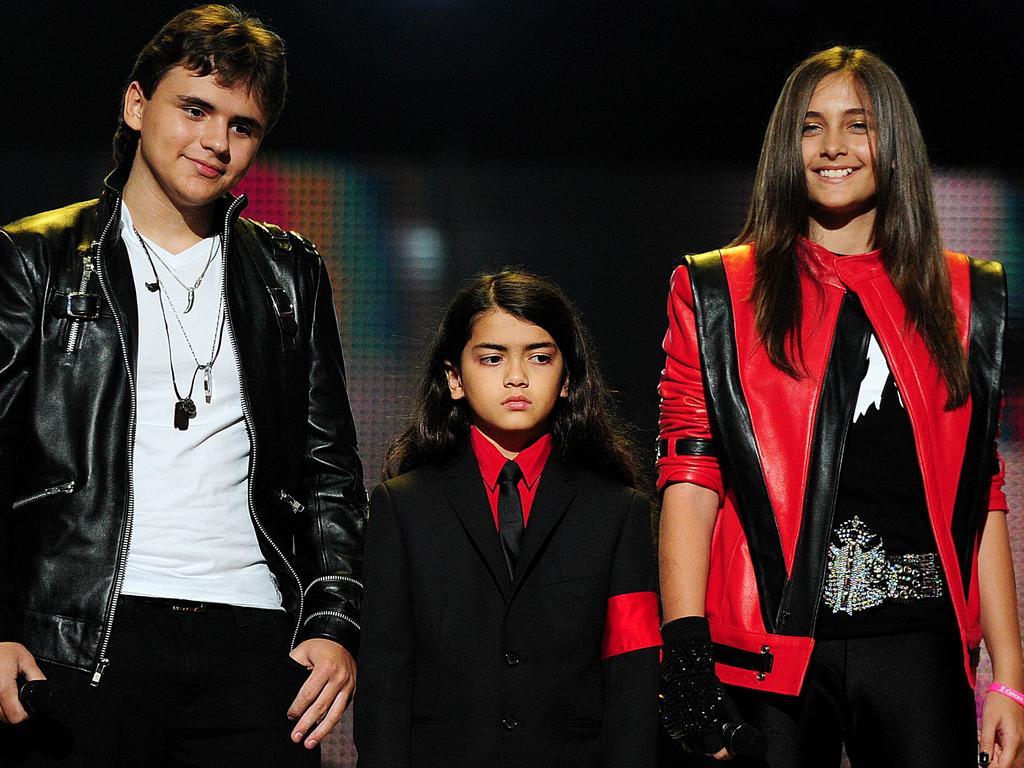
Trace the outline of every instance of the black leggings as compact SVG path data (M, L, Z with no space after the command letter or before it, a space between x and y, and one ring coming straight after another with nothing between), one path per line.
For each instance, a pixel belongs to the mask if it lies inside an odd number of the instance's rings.
M952 633L923 632L867 638L817 641L801 696L795 697L763 693L743 688L728 688L745 720L764 732L770 743L767 761L737 759L726 762L680 757L662 761L662 766L719 766L723 768L839 768L844 743L853 768L965 768L977 764L976 699L966 680L959 640Z

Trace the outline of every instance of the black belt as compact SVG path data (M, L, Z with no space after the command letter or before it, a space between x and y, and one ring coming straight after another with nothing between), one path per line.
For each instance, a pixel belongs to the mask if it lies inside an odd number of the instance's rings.
M129 599L139 603L165 610L183 613L200 614L230 611L233 607L229 604L195 601L176 598L166 598L128 595L123 595L121 599Z
M660 459L665 457L686 455L695 456L704 456L717 457L716 449L712 440L701 438L675 438L671 439L658 439L656 457Z

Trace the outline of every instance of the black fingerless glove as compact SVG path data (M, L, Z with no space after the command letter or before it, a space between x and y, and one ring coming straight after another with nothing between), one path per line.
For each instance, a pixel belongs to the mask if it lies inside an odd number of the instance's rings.
M685 617L668 623L662 628L663 654L661 670L660 719L669 736L688 749L699 754L713 754L726 746L723 739L723 725L736 721L735 708L715 673L712 647L708 623L704 617Z

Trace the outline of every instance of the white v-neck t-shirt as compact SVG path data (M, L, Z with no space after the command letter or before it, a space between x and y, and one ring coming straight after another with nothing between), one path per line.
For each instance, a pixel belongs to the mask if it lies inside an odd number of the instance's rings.
M241 408L239 372L226 315L212 372L212 399L206 403L202 369L192 378L197 366L185 334L201 364L208 363L215 342L222 297L223 263L219 236L206 238L175 255L146 239L153 266L135 233L127 206L122 205L121 236L129 255L138 304L137 416L133 460L134 515L123 592L127 594L193 600L262 608L281 608L279 587L262 554L248 508L248 469L251 447ZM174 428L175 395L169 363L168 337L178 392L185 398L191 390L197 413L185 431ZM194 291L194 306L186 314L187 292L167 270L171 270L189 287L194 283L212 253L213 259L199 288ZM159 278L159 292L147 288ZM159 304L163 294L164 315Z

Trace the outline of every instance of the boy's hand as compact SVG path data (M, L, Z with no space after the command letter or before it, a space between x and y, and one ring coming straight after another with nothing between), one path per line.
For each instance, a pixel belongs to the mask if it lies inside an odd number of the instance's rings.
M337 723L341 718L355 689L356 675L356 662L347 650L340 644L324 638L314 638L301 642L290 654L291 658L310 669L309 677L298 693L288 710L289 718L299 720L291 735L292 742L299 743L305 739L304 746L308 749L314 749Z
M0 722L15 724L22 722L29 716L18 699L19 677L29 680L47 679L37 665L33 656L23 644L3 641L0 645Z

